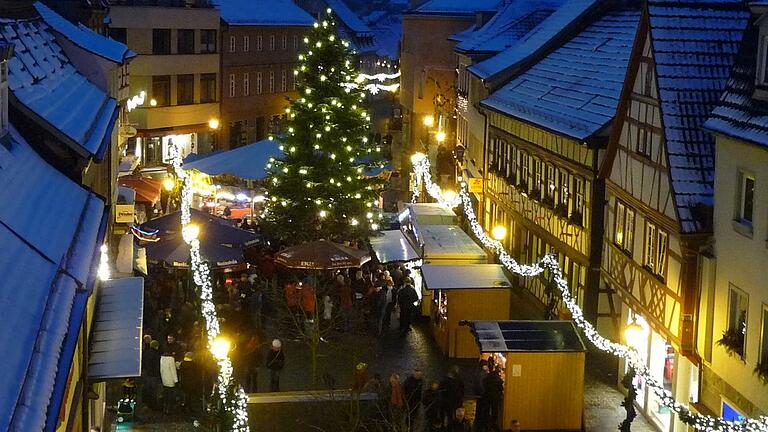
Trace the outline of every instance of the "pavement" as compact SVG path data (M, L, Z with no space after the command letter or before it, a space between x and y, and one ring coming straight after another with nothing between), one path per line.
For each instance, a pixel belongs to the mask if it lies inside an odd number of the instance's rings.
M441 355L424 322L402 338L395 328L379 340L362 334L340 335L322 346L320 352L319 375L333 378L334 388L348 388L351 384L353 366L361 361L368 363L370 374L379 373L386 378L391 373L399 373L403 378L417 366L425 372L426 381L439 380L454 363L460 366L469 399L473 396L476 385L476 362L469 360L454 361ZM290 402L292 394L320 394L302 392L311 389L327 389L328 380L319 380L318 384L312 384L309 372L309 356L306 347L295 341L284 341L287 362L281 381L281 393L251 393L249 407L254 429L275 432L332 430L339 430L338 422L348 421L351 408L348 398L308 397ZM623 397L614 384L617 380L616 370L611 361L597 355L588 355L585 382L585 430L597 432L615 430L626 414L620 404ZM206 429L193 427L190 419L181 416L165 417L154 413L146 424L126 425L114 430L170 432L198 432ZM636 432L648 432L657 430L640 414L633 423L632 430ZM260 375L260 388L267 388L267 373ZM259 400L283 395L283 402ZM470 400L468 407L471 413L473 404ZM373 415L368 405L368 415Z

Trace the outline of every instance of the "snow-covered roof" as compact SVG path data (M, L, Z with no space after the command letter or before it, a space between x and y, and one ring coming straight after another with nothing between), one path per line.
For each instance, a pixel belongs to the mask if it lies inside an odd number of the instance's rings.
M81 24L75 25L46 6L39 1L33 4L41 17L51 28L71 41L78 46L93 53L116 63L122 64L128 59L135 57L137 55L124 44L98 34Z
M483 106L578 140L585 140L602 129L614 118L623 85L640 17L639 10L623 9L606 13L578 34L481 102Z
M215 5L220 11L221 18L229 25L258 26L312 26L315 20L312 16L298 6L291 0L214 0Z
M374 46L376 50L376 54L381 57L387 57L391 59L399 59L399 47L402 31L402 15L391 15L378 21L372 28L374 35Z
M429 0L417 7L413 12L421 14L449 14L472 15L479 11L496 11L503 4L504 0L473 0L469 1L465 0Z
M421 267L422 276L427 289L431 290L462 289L490 289L509 288L512 286L504 271L503 265L497 264L426 264Z
M328 6L347 28L356 33L356 36L370 35L372 32L371 28L366 25L358 16L355 12L351 10L343 0L325 0Z
M492 79L506 70L515 66L532 55L542 50L566 31L583 16L593 9L600 0L569 0L517 42L509 48L488 59L470 66L468 70L475 75L484 80Z
M682 231L687 233L711 230L710 214L699 207L712 205L713 193L715 145L714 137L701 128L719 100L727 81L749 19L749 11L741 0L690 0L683 2L676 0L649 0L648 10L661 109L671 183Z
M0 340L6 347L0 360L0 430L43 431L46 421L55 423L71 361L72 340L76 341L89 281L92 277L95 255L104 233L104 202L95 195L78 185L44 161L12 126L10 132L0 140L0 219L0 312L5 321L0 330Z
M764 100L754 98L756 71L756 56L758 52L758 26L750 26L742 44L739 56L733 69L725 91L718 104L704 125L709 130L735 138L751 142L768 148L768 103Z
M457 36L462 41L455 47L456 51L464 53L471 52L497 53L508 48L527 34L553 13L566 0L513 0L508 3L483 26L469 33L465 30Z
M77 152L84 156L93 156L99 160L103 157L111 138L111 132L118 114L117 102L89 80L75 68L57 42L51 28L41 19L28 20L0 20L0 40L14 44L14 55L9 62L9 87L14 97L12 101L23 111L39 120L46 129L58 135Z

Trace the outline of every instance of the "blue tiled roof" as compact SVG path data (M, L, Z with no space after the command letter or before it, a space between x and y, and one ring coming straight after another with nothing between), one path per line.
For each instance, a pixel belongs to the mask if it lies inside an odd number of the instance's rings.
M649 0L649 18L666 144L670 177L682 232L697 232L711 229L709 212L702 211L700 206L712 206L714 173L714 137L701 128L720 98L727 81L749 19L749 12L741 0Z
M579 21L580 17L595 7L599 0L569 0L509 48L481 62L472 65L467 69L473 74L484 80L489 80L501 74L506 70L515 66L535 53L539 52L552 43L573 24Z
M473 31L463 31L453 39L461 40L455 49L459 52L473 52L496 53L508 48L532 30L553 13L566 0L516 0L508 3L482 27Z
M291 0L270 0L268 4L252 0L215 0L214 3L220 11L221 17L228 25L267 26L313 26L314 18L298 6Z
M3 276L0 285L0 314L5 319L0 331L0 343L7 347L0 359L0 430L41 431L46 422L49 405L56 406L54 385L61 383L60 365L69 363L62 353L66 340L71 340L72 322L79 322L81 309L75 308L76 298L85 291L94 267L94 255L101 241L104 211L103 201L66 177L44 161L15 130L11 130L0 142L0 228L0 272ZM74 326L75 333L80 327Z
M414 10L416 13L435 14L449 14L472 15L479 11L493 11L498 10L501 4L503 4L503 0L428 0Z
M78 46L95 54L117 63L121 64L137 55L124 44L96 33L92 30L82 25L75 25L40 2L36 2L34 6L41 17L52 29L58 32Z
M706 129L736 138L747 141L763 146L768 147L768 102L754 98L756 71L756 58L758 50L758 36L759 28L751 25L744 39L738 59L733 68L725 91L716 107L705 124Z
M577 140L583 140L598 132L612 120L616 111L640 17L640 11L626 9L607 13L578 34L480 103L484 106Z
M38 117L40 121L61 134L76 151L84 156L93 156L101 160L111 138L111 132L118 113L118 106L116 101L77 70L56 41L50 27L42 19L32 20L0 20L0 40L14 44L14 55L9 62L9 89L23 109Z

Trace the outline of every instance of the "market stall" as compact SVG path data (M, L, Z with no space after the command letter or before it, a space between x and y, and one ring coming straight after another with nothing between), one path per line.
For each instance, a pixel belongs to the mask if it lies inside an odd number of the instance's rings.
M399 217L401 224L416 223L420 225L451 225L456 224L458 220L456 215L453 210L437 203L406 203L401 210Z
M402 263L405 268L409 270L414 283L414 287L420 300L422 297L422 278L419 270L422 264L421 254L416 250L406 236L399 230L386 230L381 232L381 235L370 239L370 246L373 255L380 264Z
M477 264L486 263L488 259L487 253L457 225L421 225L415 223L404 229L404 233L408 236L412 243L418 245L422 251L422 259L424 263L433 264ZM422 289L422 304L421 313L428 316L431 312L432 291Z
M500 370L500 375L505 382L504 387L502 425L508 425L514 419L519 420L522 430L547 430L570 431L582 430L584 403L584 379L585 347L573 322L562 320L545 321L468 321L469 325L484 359L492 359L492 365Z
M454 358L477 358L480 352L469 329L459 324L463 321L471 319L494 320L510 319L510 295L511 285L500 264L454 264L450 265L432 264L424 264L421 269L425 289L431 293L430 312L432 332L443 353Z

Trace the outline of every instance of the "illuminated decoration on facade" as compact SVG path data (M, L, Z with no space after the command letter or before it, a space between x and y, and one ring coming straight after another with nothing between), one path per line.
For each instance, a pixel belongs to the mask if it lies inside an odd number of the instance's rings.
M412 202L416 202L423 185L427 192L442 205L454 207L462 203L464 213L473 233L482 245L496 253L500 263L516 275L531 277L539 275L548 270L560 292L563 302L571 313L573 321L594 346L601 350L622 358L635 369L637 376L641 377L647 387L653 392L663 405L674 411L682 422L704 432L756 432L768 430L768 417L763 416L738 422L726 420L720 417L707 416L691 412L688 408L675 400L672 395L653 375L636 350L628 346L610 341L599 334L592 324L584 318L583 312L572 295L558 263L556 254L548 254L537 263L525 265L520 264L508 254L501 242L490 237L478 221L473 208L466 182L461 181L458 202L447 200L440 187L432 182L429 161L425 155L418 153L411 158L415 175Z

